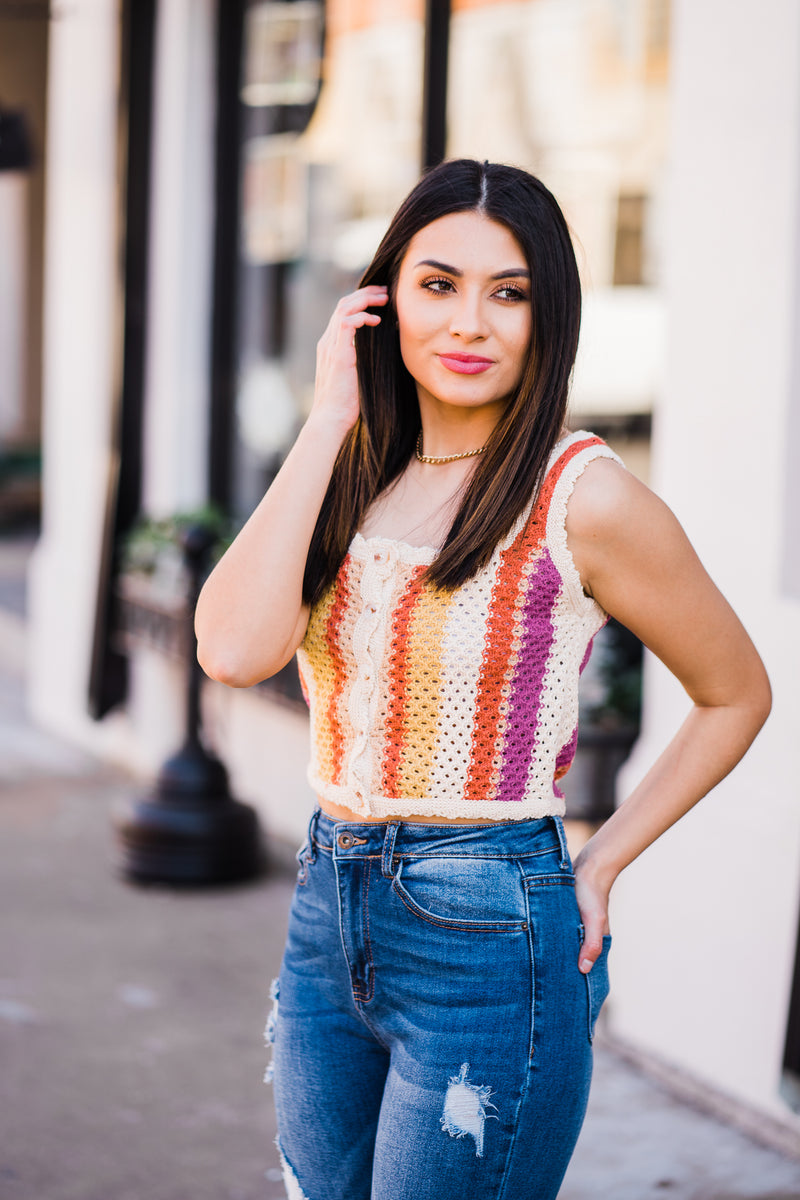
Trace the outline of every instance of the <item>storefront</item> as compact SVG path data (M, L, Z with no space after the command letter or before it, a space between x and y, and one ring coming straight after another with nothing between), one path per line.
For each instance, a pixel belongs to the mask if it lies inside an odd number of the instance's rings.
M394 208L420 171L426 93L425 10L421 1L221 4L208 0L75 0L50 27L44 386L44 513L31 579L31 700L42 723L148 777L181 739L184 666L153 638L120 644L117 600L125 534L140 517L164 520L213 503L238 519L256 503L310 404L315 345L336 299L356 282ZM796 740L788 727L798 656L796 542L785 528L788 428L798 415L791 328L796 312L795 248L798 17L788 0L731 7L681 4L670 142L666 2L643 0L633 4L462 0L451 7L447 80L447 154L511 160L538 172L558 196L577 235L586 291L586 317L573 397L574 418L614 437L633 470L649 474L649 419L655 412L654 477L763 648L775 683L778 712L742 767L619 884L615 984L608 1012L614 1029L777 1115L797 931L800 818L788 784L798 778ZM303 778L307 721L288 678L276 690L205 688L206 733L231 770L234 792L257 807L271 835L297 840L312 799ZM644 734L630 772L657 750L686 701L649 665ZM752 874L753 800L767 782L774 856ZM742 930L753 958L746 990L730 995L730 962L740 962ZM763 47L747 95L760 103L743 108L739 62L756 43ZM710 34L710 10L737 52L727 59ZM708 96L709 81L735 118L727 132ZM670 986L656 970L654 941L669 948ZM695 871L695 844L723 851ZM663 372L666 308L672 321L669 374ZM746 234L750 212L764 209L758 239ZM754 462L759 465L758 506L748 500ZM735 126L757 168L744 171ZM755 293L761 305L744 326L740 314ZM157 582L168 595L174 556ZM678 986L702 978L702 996ZM709 904L708 880L726 905ZM760 1031L742 1048L740 1029ZM674 191L665 191L669 157Z

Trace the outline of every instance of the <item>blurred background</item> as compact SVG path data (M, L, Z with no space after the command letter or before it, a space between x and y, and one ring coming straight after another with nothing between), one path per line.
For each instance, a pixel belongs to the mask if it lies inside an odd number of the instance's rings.
M199 519L213 532L217 551L263 495L310 406L316 342L338 297L357 283L396 207L427 164L459 155L516 163L539 175L559 199L575 236L586 299L570 424L600 433L671 505L764 655L775 689L775 713L746 759L712 795L625 873L614 894L615 974L606 1024L620 1039L800 1135L800 702L800 477L793 459L800 427L800 10L795 0L312 0L251 3L241 0L0 0L0 608L26 618L25 703L38 726L146 781L180 742L185 724L187 580L180 533ZM566 787L574 837L601 819L655 758L688 707L680 688L617 629L609 629L586 679L581 752ZM253 806L269 839L299 842L313 801L305 781L307 722L293 666L248 692L203 687L204 742L225 759L234 792Z

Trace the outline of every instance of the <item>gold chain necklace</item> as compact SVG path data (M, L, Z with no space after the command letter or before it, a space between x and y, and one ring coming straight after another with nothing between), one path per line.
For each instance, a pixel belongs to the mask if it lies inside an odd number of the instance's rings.
M417 459L423 463L434 465L440 465L472 457L479 455L485 451L486 445L480 447L469 451L446 456L427 456L422 453L422 431L421 429L417 439L415 450Z

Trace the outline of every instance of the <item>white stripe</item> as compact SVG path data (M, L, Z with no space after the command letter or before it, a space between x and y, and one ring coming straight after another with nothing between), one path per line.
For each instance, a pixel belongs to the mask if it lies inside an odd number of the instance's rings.
M602 611L596 603L584 594L579 576L568 546L566 527L567 505L576 483L586 466L596 458L609 458L623 466L618 456L607 445L592 445L577 453L565 467L554 489L548 512L546 535L546 542L551 558L563 581L574 610L583 615ZM595 436L584 431L577 431L559 444L560 457L573 443Z
M455 594L448 613L442 645L442 681L435 753L431 775L430 794L432 798L462 796L466 787L483 653L485 646L491 590L495 575L491 563L486 572L467 581Z

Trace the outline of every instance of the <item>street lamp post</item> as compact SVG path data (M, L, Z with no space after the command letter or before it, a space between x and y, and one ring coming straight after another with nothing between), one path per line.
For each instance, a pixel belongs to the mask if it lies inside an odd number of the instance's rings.
M257 874L263 863L258 821L253 809L230 797L227 772L222 762L204 747L201 735L200 693L202 674L196 655L196 640L191 623L214 537L206 527L193 526L184 533L183 546L189 582L187 625L186 727L183 745L161 768L154 791L144 798L125 802L115 812L114 820L123 873L134 881L197 885L237 881Z

